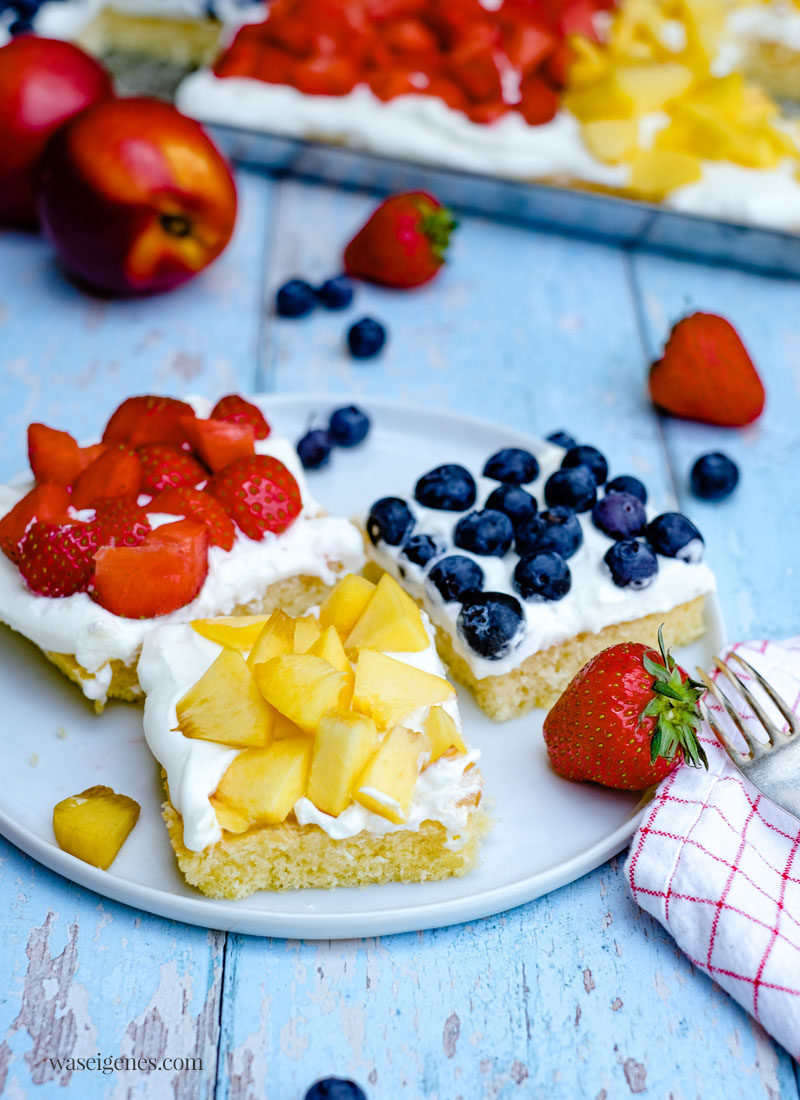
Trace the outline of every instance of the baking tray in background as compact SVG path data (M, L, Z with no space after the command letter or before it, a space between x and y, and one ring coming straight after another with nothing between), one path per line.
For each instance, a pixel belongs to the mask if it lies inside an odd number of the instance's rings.
M227 125L207 124L207 129L230 158L238 163L264 169L278 176L286 175L381 193L417 189L430 190L442 201L461 211L591 239L608 241L630 248L642 248L787 276L800 277L800 235L675 212L656 205L602 194L530 182L523 182L414 163L321 142L252 131Z

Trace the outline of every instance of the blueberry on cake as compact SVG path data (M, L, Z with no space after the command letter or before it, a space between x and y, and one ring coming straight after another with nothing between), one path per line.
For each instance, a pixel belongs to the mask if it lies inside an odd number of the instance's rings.
M530 449L506 448L488 457L478 477L458 464L446 464L421 475L411 498L385 497L374 503L367 516L368 554L374 564L394 577L425 610L435 626L439 652L453 675L471 689L483 710L498 722L536 708L549 706L588 658L615 642L630 640L654 644L660 624L670 645L686 645L704 634L704 597L715 588L713 574L703 560L704 539L690 519L678 513L652 514L644 485L630 474L609 479L608 462L599 450L558 433Z
M388 575L375 585L358 575L344 577L313 614L293 618L280 609L269 616L203 620L160 627L146 637L138 672L146 694L144 726L149 747L162 766L168 797L162 809L178 864L187 881L212 897L238 898L260 891L440 879L466 873L476 862L480 840L490 826L483 807L479 754L465 745L454 689L444 676L428 618Z

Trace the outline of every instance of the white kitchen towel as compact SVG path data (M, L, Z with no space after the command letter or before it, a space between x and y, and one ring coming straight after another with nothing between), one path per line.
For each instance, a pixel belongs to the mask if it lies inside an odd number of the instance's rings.
M690 960L736 999L796 1059L800 1059L800 822L776 806L742 777L707 726L701 738L709 760L709 771L681 765L659 787L632 842L625 870L635 900L666 927ZM800 712L800 636L784 642L762 641L739 643L731 647L757 668L796 713ZM759 723L722 677L720 685L758 735ZM709 693L706 703L727 729L729 721ZM778 716L772 707L764 705L773 718ZM734 663L737 675L744 671Z

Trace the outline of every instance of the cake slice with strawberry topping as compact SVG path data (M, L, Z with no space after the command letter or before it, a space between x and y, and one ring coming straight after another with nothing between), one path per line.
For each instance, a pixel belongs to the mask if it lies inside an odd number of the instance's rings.
M101 708L108 697L132 700L141 697L136 667L143 640L155 624L222 615L269 612L279 606L298 614L321 599L340 573L360 568L364 554L359 533L348 520L324 515L308 491L302 470L291 443L271 430L261 408L233 393L215 404L197 397L186 401L154 395L129 398L111 415L99 443L83 446L65 431L35 422L27 433L33 480L0 487L0 621L30 639Z

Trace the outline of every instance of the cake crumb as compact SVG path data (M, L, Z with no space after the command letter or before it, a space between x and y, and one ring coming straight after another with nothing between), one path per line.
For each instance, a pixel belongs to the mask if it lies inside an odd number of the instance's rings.
M29 757L29 762L30 766L34 767L34 768L38 766L39 760L39 756L36 752Z
M68 736L68 732L63 725L57 728L56 732L56 736L60 739L65 740Z

